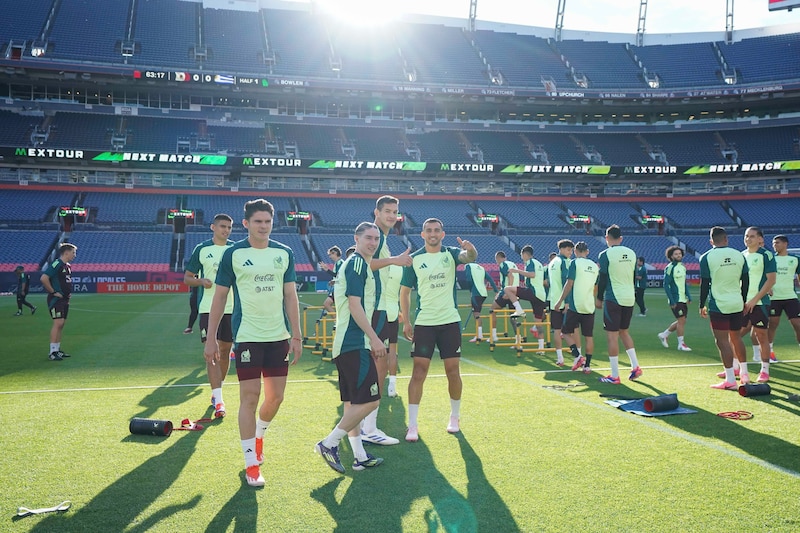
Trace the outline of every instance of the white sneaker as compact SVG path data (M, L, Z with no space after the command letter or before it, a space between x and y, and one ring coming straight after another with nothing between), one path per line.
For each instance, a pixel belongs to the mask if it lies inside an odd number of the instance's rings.
M677 348L680 351L692 351L692 349L686 345L684 344L679 344Z
M451 416L447 427L447 432L450 433L456 433L460 431L460 426L458 417Z
M526 314L524 310L520 311L518 310L516 311L509 316L512 318L523 318L527 315Z
M387 389L387 395L392 398L397 397L396 384L392 382L389 382Z
M407 430L407 433L405 437L405 440L409 442L415 442L419 439L417 426L409 426Z
M390 436L386 435L382 430L377 429L371 433L367 435L362 429L361 434L361 438L363 442L365 442L380 445L385 445L385 446L398 444L399 440Z
M664 335L663 332L662 333L658 333L658 337L664 347L667 348L669 347L668 340L668 335Z

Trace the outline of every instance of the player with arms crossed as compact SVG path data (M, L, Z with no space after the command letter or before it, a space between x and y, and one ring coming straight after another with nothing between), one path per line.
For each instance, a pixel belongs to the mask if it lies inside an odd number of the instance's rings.
M784 312L795 332L796 341L800 344L800 302L795 291L795 281L800 273L800 258L788 253L789 238L784 235L776 235L772 241L772 246L775 252L776 271L776 281L772 291L768 334L770 347L770 360L774 363L773 352L773 343L781 316Z
M733 390L737 389L736 380L733 364L735 356L741 363L746 361L745 349L740 333L744 319L743 312L748 291L749 279L747 262L741 252L729 246L727 232L721 227L715 226L710 229L710 241L712 249L703 254L700 259L701 286L699 308L700 316L710 320L711 327L724 369L722 375L724 379L721 383L711 385L712 389Z
M228 214L216 214L210 227L213 237L200 243L194 249L185 270L184 283L190 287L198 287L198 309L200 321L201 342L206 344L209 315L215 288L214 281L224 253L234 242L228 239L232 230L233 219ZM212 391L211 405L215 410L215 418L225 417L226 412L225 405L222 394L222 385L228 372L230 359L227 355L230 353L233 341L233 335L231 327L231 314L233 310L233 293L229 292L222 319L218 328L216 340L221 354L226 354L219 361L211 362L206 361L207 374Z
M478 256L474 246L468 241L456 238L460 247L445 247L441 244L445 234L441 220L429 217L423 224L422 237L426 245L412 254L413 265L405 268L401 285L400 302L403 315L410 318L404 323L403 334L412 344L413 369L408 391L409 426L405 439L410 442L418 441L418 414L424 384L435 348L438 348L448 381L451 410L447 431L454 434L460 431L460 405L463 385L460 374L461 337L460 320L456 295L456 268L458 264L473 263ZM417 286L418 298L416 319L412 329L410 312L411 290Z
M62 243L58 249L58 259L48 265L40 279L43 286L48 295L47 303L50 314L53 321L50 333L50 347L49 360L57 361L71 356L60 349L63 330L68 315L71 291L71 263L76 257L77 247L70 243Z
M345 261L337 276L334 289L337 315L337 328L334 336L333 359L337 367L340 397L344 404L343 416L337 425L325 439L316 444L315 449L331 468L340 473L344 473L345 469L339 458L339 443L347 434L354 454L353 470L358 470L380 465L384 459L374 457L364 450L361 432L361 422L366 416L377 408L380 398L377 368L374 360L386 357L386 347L371 326L371 318L380 290L369 264L380 243L380 231L377 225L364 221L355 229L356 252Z
M607 228L605 237L608 248L599 254L600 275L598 279L597 308L602 308L604 313L604 326L607 337L611 374L599 380L605 383L620 384L618 360L619 352L619 342L621 341L630 359L631 369L628 380L637 380L643 373L639 365L633 340L629 332L629 328L635 302L634 276L636 265L636 254L629 248L621 244L623 239L619 225L615 224Z
M575 371L583 366L583 372L587 374L591 373L590 365L594 348L593 333L595 314L597 289L596 285L599 273L597 264L588 259L589 250L586 242L580 241L575 245L575 258L570 264L566 282L555 307L561 307L565 301L566 314L562 328L564 338L569 344L574 362L571 370ZM575 330L579 325L585 341L584 351L586 355L582 356L578 349L577 340L573 338Z
M678 351L692 351L684 342L685 328L688 308L688 304L691 300L685 266L682 262L684 251L678 246L669 246L664 254L670 262L665 268L664 275L664 289L668 298L668 303L676 320L665 330L657 335L665 349L669 347L668 338L671 332L677 331Z
M209 315L208 338L215 340L231 288L234 293L234 307L232 317L237 376L240 382L240 404L238 419L241 444L244 453L247 483L252 486L263 486L265 482L258 467L263 461L263 441L264 435L283 401L291 355L291 364L295 365L302 353L302 339L296 281L294 252L288 247L270 239L273 223L274 209L271 203L262 198L245 203L243 224L248 232L248 237L225 250L215 281L216 286ZM205 342L204 356L209 364L220 364L220 352L217 342ZM264 401L258 406L263 379Z

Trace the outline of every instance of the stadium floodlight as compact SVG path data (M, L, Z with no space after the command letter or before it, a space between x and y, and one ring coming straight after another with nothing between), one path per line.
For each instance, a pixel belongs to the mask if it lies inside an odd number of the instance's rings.
M47 46L48 46L47 42L39 41L34 41L31 46L31 53L30 51L32 57L40 57L45 55L47 50Z

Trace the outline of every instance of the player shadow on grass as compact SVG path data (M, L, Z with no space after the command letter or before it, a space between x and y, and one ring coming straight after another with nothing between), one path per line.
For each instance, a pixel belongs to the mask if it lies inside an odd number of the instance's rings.
M696 410L696 415L681 416L677 415L662 416L655 419L664 422L679 430L698 436L709 441L723 441L738 451L764 461L781 469L785 469L796 473L800 472L800 447L777 437L759 432L747 427L748 421L731 420L719 416L696 405L680 402L681 407ZM755 398L741 398L736 391L711 391L715 393L730 394L732 410L743 409L742 400L754 400ZM640 380L637 384L642 385L653 391L652 396L668 394ZM630 392L631 396L647 397L649 395L629 389L620 393L623 394Z
M77 505L74 513L58 516L52 514L34 526L31 531L36 532L97 530L102 531L127 531L142 532L158 528L160 522L177 512L195 508L201 499L198 495L182 503L166 507L136 522L145 511L164 493L169 490L173 483L181 474L194 452L203 431L186 431L167 437L141 435L129 436L121 440L126 443L165 444L165 439L171 439L174 443L114 481L83 506ZM180 405L196 396L195 389L188 387L165 388L160 386L139 402L146 409L136 416L152 414L158 406ZM182 378L167 383L197 383L197 370ZM110 431L109 438L116 438L116 434ZM100 469L105 465L95 465Z
M228 530L231 524L235 523L234 532L253 532L258 531L258 510L257 491L246 485L244 470L239 474L242 482L240 489L231 497L214 517L210 521L205 530L210 533Z

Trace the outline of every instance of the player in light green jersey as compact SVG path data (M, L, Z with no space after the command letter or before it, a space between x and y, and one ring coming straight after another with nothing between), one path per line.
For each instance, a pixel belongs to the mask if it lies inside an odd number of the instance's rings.
M770 346L770 362L775 362L773 343L782 313L785 313L795 333L796 340L800 345L800 301L795 290L795 283L800 273L800 258L788 253L789 240L786 235L776 235L772 241L772 246L775 252L775 258L777 270L776 281L772 291L768 334Z

